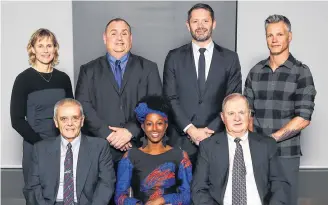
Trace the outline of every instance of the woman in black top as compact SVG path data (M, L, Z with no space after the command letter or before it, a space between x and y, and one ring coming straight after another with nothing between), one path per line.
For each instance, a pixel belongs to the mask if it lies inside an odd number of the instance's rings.
M169 105L164 98L157 96L149 96L142 99L135 110L137 118L145 134L143 141L143 146L140 148L133 148L124 155L118 166L117 181L115 193L115 201L117 205L139 205L143 204L150 205L162 205L166 204L177 205L190 205L190 184L192 177L192 170L191 163L186 153L180 149L166 145L165 133L168 125L168 119ZM130 196L129 191L130 186L132 188L133 196Z
M59 45L54 34L49 30L41 28L34 33L31 37L27 47L28 54L31 67L25 70L16 77L12 91L10 111L12 126L24 139L23 146L23 168L24 180L26 183L28 169L31 159L33 144L43 139L50 137L56 137L59 133L53 122L53 110L56 102L64 98L73 98L71 82L69 76L65 73L54 68L54 66L58 64L58 53Z

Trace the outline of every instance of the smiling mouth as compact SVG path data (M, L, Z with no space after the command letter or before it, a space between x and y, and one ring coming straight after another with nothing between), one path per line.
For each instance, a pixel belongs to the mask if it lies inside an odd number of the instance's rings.
M159 137L159 133L151 133L151 136L154 138L158 138Z

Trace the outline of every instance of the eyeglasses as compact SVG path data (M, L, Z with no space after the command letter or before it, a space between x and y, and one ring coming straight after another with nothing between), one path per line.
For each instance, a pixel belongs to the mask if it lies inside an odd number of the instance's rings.
M59 117L59 121L65 124L66 124L71 121L71 122L76 123L81 121L82 117L83 116L75 116L68 118L70 117L62 116L64 117Z

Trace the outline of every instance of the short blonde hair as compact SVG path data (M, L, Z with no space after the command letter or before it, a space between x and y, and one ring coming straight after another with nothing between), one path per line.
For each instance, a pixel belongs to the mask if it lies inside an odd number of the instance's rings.
M44 28L40 28L32 34L32 35L27 46L27 50L29 58L29 64L31 65L35 65L36 60L36 56L35 55L32 51L32 49L35 45L37 41L42 39L46 37L51 39L54 45L55 50L54 57L54 58L51 63L53 67L59 63L58 57L59 59L58 49L59 51L59 45L54 33L49 30Z

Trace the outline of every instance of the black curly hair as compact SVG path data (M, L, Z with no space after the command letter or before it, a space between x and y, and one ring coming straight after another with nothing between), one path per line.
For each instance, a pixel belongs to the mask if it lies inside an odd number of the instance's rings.
M162 112L166 114L168 118L168 120L171 112L171 107L169 102L167 98L163 96L159 95L147 95L149 96L144 96L137 104L138 107L139 103L146 103L149 109L156 110Z

